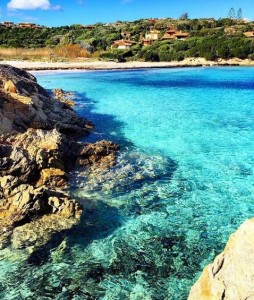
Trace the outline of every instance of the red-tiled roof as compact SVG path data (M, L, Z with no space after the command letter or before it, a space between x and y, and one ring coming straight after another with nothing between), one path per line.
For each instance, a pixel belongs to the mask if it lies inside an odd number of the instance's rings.
M125 40L118 40L114 41L111 45L114 46L131 46L136 44L136 43L135 41Z

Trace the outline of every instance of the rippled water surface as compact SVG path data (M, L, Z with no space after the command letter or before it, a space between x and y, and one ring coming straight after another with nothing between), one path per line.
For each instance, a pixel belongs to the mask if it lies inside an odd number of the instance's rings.
M131 299L136 300L163 299L186 300L191 285L195 282L201 271L224 247L229 235L247 218L254 216L254 93L254 69L240 68L211 68L81 72L37 74L39 83L49 89L59 87L76 93L78 113L92 120L98 127L88 139L92 141L104 138L120 143L121 149L116 167L94 178L85 173L72 175L72 193L81 200L86 210L80 225L74 229L41 260L39 265L28 264L21 251L4 250L0 254L0 299Z

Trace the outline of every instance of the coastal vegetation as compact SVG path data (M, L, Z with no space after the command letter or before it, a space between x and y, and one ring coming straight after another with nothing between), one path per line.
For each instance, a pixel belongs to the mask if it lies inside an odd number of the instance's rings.
M239 18L230 17L223 19L188 19L188 14L178 19L143 19L132 22L119 22L108 24L99 23L89 26L77 25L57 27L30 27L24 28L16 26L0 27L0 59L38 59L54 61L81 58L99 58L103 60L110 60L123 61L130 60L163 61L181 60L191 57L202 57L208 60L227 59L231 58L254 59L254 41L253 37L254 23L246 21L239 17L242 13L238 11ZM176 33L172 35L167 34L171 31ZM156 37L150 35L156 32Z

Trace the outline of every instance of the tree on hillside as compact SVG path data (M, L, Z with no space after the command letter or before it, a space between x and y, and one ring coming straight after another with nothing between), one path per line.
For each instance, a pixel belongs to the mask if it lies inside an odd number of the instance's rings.
M186 12L182 14L179 18L179 20L187 20L189 17L188 13Z
M233 7L229 10L228 17L228 18L233 19L237 18L236 17L235 11Z
M243 16L242 15L242 9L240 8L237 13L237 19L241 20Z

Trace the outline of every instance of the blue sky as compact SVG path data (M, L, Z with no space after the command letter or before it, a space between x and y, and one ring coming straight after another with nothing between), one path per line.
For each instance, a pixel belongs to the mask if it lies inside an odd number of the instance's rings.
M161 0L0 0L0 10L1 21L28 22L34 22L48 26L55 26L77 24L92 24L98 22L112 22L118 20L134 20L142 18L153 17L161 18L166 17L172 17L177 18L184 12L188 12L190 18L209 17L216 17L214 18L226 17L230 8L233 7L236 11L241 7L243 12L243 17L252 20L254 19L254 0Z

